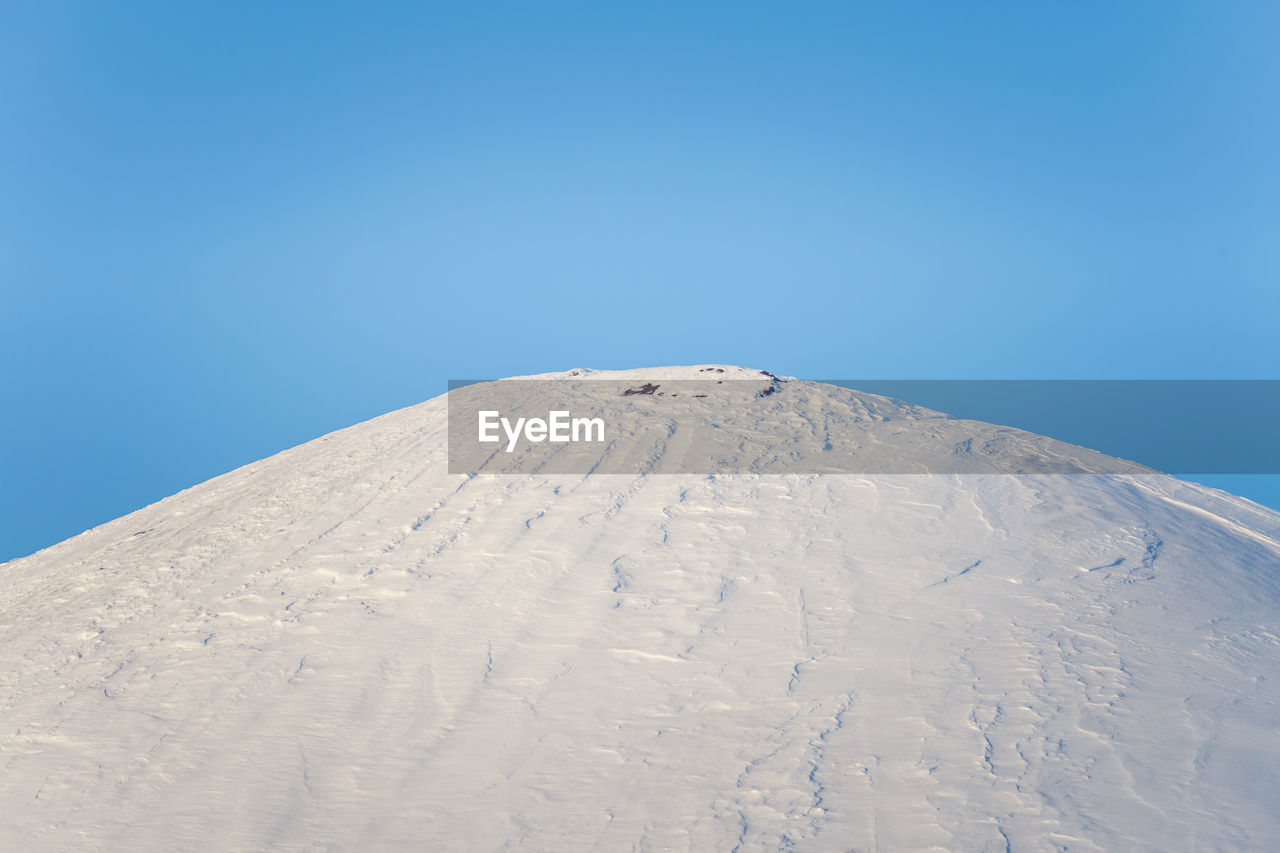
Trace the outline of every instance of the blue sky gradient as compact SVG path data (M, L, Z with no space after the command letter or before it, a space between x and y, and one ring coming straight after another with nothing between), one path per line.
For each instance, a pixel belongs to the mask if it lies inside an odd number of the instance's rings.
M22 555L254 459L444 391L447 378L676 363L738 363L798 376L912 378L1276 378L1280 373L1280 60L1274 46L1280 7L1271 3L888 4L816 3L280 4L6 3L0 19L0 406L0 559Z

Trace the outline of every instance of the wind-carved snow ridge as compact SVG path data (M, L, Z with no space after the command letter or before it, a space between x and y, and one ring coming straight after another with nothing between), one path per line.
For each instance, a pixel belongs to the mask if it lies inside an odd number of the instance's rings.
M438 397L247 466L0 569L0 849L657 850L1267 850L1280 832L1274 767L1279 766L1280 515L1237 498L1158 475L669 474L447 473L445 400ZM957 450L944 415L853 392L722 364L618 372L572 371L552 377L611 378L654 394L610 396L607 405L703 405L714 418L734 407L765 405L752 452L805 456L847 439L853 423L884 422L947 457ZM763 397L657 398L675 382L721 376L779 389ZM653 449L653 471L682 449L675 433Z

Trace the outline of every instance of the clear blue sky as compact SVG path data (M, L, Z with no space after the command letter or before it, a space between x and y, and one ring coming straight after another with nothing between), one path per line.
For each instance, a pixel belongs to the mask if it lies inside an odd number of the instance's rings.
M1280 6L1269 2L1159 3L348 3L4 3L0 28L0 560L29 552L244 463L445 390L446 379L596 367L728 361L811 378L1274 378L1280 375Z

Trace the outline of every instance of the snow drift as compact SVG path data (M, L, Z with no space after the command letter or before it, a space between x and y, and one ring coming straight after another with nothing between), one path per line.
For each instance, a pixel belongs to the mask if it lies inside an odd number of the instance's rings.
M251 464L0 569L0 848L8 850L853 850L1265 850L1280 833L1280 543L1280 515L1224 493L1149 474L448 474L445 398L435 398ZM836 387L791 381L768 400L777 416L759 423L758 442L804 455L886 401ZM695 377L701 368L668 368L609 375L646 381ZM928 446L932 419L904 407L900 427Z

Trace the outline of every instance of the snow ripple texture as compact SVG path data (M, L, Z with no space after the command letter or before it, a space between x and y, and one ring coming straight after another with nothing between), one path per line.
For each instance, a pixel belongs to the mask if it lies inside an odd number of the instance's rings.
M858 850L1267 850L1280 835L1280 516L1247 501L1163 476L447 475L442 397L253 463L0 569L0 850ZM790 381L772 401L819 438L860 395L828 386ZM609 375L663 378L672 368Z

